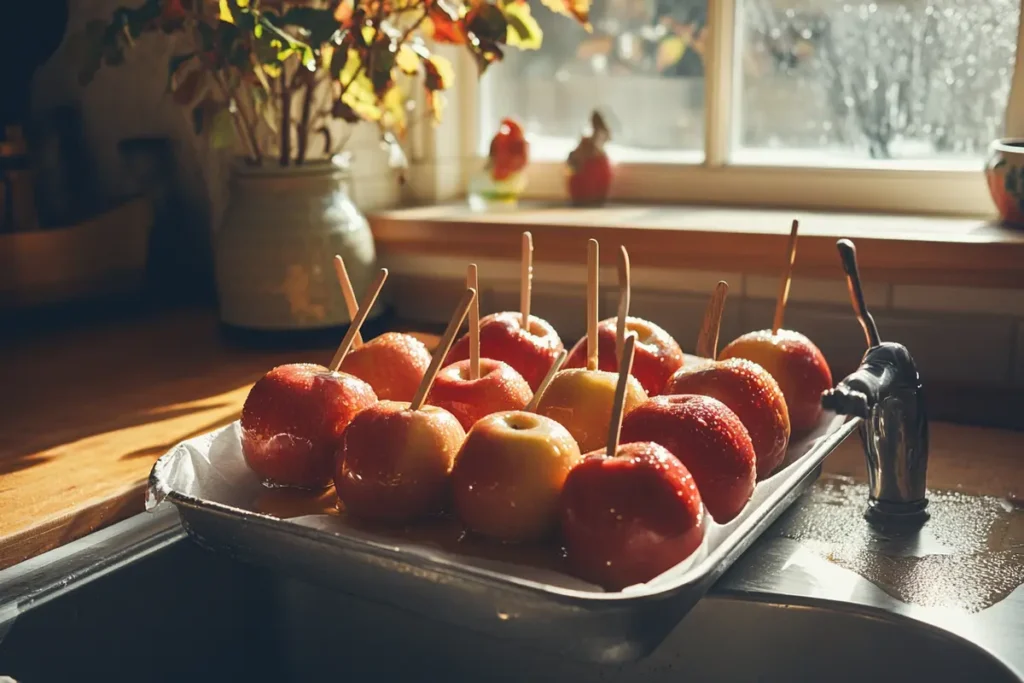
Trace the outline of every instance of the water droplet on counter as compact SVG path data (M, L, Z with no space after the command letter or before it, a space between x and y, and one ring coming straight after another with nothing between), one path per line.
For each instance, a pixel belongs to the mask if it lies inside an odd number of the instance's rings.
M779 527L779 534L797 541L826 560L860 574L897 599L920 606L953 608L976 613L1003 599L1024 582L1024 508L1018 503L993 497L973 496L951 491L928 492L930 519L912 539L883 534L871 527L862 515L869 495L866 485L836 478L825 478L808 493L805 504L795 507Z

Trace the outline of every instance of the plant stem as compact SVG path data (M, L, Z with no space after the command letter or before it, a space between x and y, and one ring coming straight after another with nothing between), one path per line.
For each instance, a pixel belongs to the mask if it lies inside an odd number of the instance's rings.
M230 107L231 103L235 103L237 116L232 116L232 120L239 136L249 149L250 160L257 164L262 164L262 157L253 125L246 117L240 102L229 90L222 78L220 72L212 71L213 80Z
M318 83L314 73L304 69L305 73L303 78L305 90L303 96L302 107L297 132L297 164L303 164L306 158L308 146L309 129L311 112L313 101L314 92Z
M290 162L291 150L290 130L291 126L291 91L287 83L284 65L282 65L281 72L279 77L281 106L280 154L280 166L288 166Z

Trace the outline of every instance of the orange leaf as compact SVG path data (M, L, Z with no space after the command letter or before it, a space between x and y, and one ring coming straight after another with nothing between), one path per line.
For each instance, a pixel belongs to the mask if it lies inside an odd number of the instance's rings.
M591 30L591 26L589 22L589 13L591 4L591 0L540 0L544 5L554 12L560 14L573 17L589 31Z

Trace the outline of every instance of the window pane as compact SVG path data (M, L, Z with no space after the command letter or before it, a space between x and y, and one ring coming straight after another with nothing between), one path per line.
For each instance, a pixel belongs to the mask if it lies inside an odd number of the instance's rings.
M829 165L880 163L935 167L968 163L975 168L991 140L1000 135L1013 67L1020 8L1018 0L741 0L740 95L737 111L739 148L732 159L743 163Z
M531 11L545 32L541 50L521 52L510 48L503 62L491 67L481 82L480 150L484 155L501 119L510 115L524 126L531 142L531 157L535 160L564 160L576 145L593 109L598 108L612 129L612 143L606 148L616 161L700 162L703 158L704 100L703 53L706 0L595 0L591 10L592 34L565 17L554 15L537 0L530 0Z

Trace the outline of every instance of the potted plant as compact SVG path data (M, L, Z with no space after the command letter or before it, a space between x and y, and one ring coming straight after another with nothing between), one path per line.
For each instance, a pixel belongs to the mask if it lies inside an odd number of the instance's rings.
M101 66L121 64L134 43L148 33L172 34L175 48L167 66L169 95L184 108L196 131L215 145L232 147L238 154L232 170L230 199L223 224L215 238L215 256L222 322L247 329L329 328L349 320L329 263L334 253L343 254L357 292L367 287L373 270L374 246L367 222L349 198L346 156L341 154L352 127L361 121L376 124L394 167L405 166L400 144L421 99L420 112L438 120L455 73L451 62L432 49L437 42L464 46L482 70L501 58L506 47L537 49L543 37L526 0L299 0L145 0L139 7L117 9L109 22L93 22L85 28L90 49L81 77L86 82ZM543 0L546 6L585 24L590 0Z

